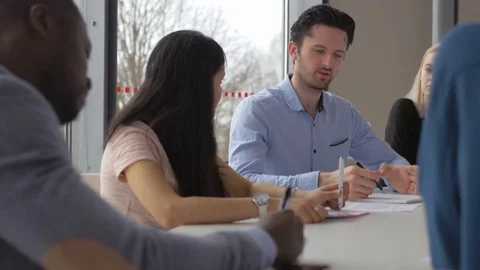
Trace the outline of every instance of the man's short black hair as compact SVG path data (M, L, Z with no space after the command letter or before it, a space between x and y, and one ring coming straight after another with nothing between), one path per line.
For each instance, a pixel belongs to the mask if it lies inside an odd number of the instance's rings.
M81 16L77 7L73 0L0 0L0 30L3 30L9 26L13 22L20 19L27 19L29 15L30 8L36 4L43 4L47 6L50 12L60 18L67 20L79 15Z
M290 40L294 42L298 45L301 45L305 37L311 33L312 27L319 25L323 25L342 30L347 33L347 49L353 43L355 27L355 22L353 18L346 13L339 10L327 4L322 4L311 7L302 13L290 29Z

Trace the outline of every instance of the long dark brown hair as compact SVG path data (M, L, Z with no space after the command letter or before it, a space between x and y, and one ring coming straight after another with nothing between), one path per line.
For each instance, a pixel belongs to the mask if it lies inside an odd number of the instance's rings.
M217 145L214 132L214 113L213 106L214 92L213 79L216 73L220 71L226 60L223 49L217 42L197 31L181 30L169 34L160 40L150 55L146 69L145 79L138 92L114 118L110 124L106 140L108 142L117 128L122 125L127 125L137 121L141 121L149 126L156 133L166 152L177 180L179 189L179 194L184 197L193 196L224 197L226 193L219 174L219 169L216 161L217 151Z

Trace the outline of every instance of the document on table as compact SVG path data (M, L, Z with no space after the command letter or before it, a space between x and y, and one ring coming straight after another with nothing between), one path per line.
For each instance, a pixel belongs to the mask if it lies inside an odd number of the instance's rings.
M367 198L366 199L362 199L352 200L354 202L364 202L377 203L400 204L408 204L424 202L421 196L415 195L409 195L394 193L387 193L375 192Z
M328 209L328 214L327 218L331 219L334 218L350 218L357 217L369 214L369 212L355 211L347 211L343 210L339 211Z
M357 202L347 201L345 207L341 210L356 212L385 212L383 213L392 212L411 212L415 210L420 204L419 203L415 204L403 204L381 203L358 202Z
M362 216L369 214L369 212L359 211L350 211L344 210L338 211L327 208L328 212L328 214L327 218L330 219L335 219L352 218ZM247 224L252 223L256 223L260 220L258 218L255 218L251 219L244 220L238 221L233 223L242 223Z

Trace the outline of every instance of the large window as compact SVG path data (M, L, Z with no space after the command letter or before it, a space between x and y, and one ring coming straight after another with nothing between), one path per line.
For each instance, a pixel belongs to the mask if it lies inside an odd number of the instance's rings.
M283 0L244 0L240 1L224 0L118 0L118 34L117 55L118 59L117 82L117 109L121 109L138 90L143 78L145 66L149 55L155 44L164 36L173 31L181 29L193 29L198 30L211 37L221 44L227 54L227 73L223 87L225 92L217 109L215 121L219 153L223 159L227 159L228 149L229 128L232 114L239 101L265 87L277 85L282 78L284 41L283 40Z
M358 29L354 44L349 51L347 61L332 87L332 91L344 95L353 102L372 123L380 135L383 131L381 119L376 121L376 117L386 117L391 100L372 107L367 91L374 91L377 95L379 85L384 93L394 93L396 98L404 95L412 75L408 75L415 67L430 41L431 30L431 13L439 13L430 2L422 4L420 8L415 0L405 1L396 1L394 5L371 4L353 5L357 1L343 0L142 0L75 0L83 13L93 45L93 53L90 61L89 74L93 81L93 86L84 109L76 120L64 129L66 139L69 144L73 163L80 172L99 172L104 142L105 128L109 118L130 99L141 84L147 59L154 45L166 34L179 29L197 29L217 40L224 48L228 57L227 76L224 87L225 92L219 105L216 116L216 130L220 156L226 160L228 149L229 128L233 111L241 100L265 87L274 86L281 80L285 71L292 69L291 61L285 62L285 41L288 37L288 29L301 13L309 7L324 2L351 13L357 21ZM474 0L459 3L459 22L468 21L479 17L478 13L473 12ZM372 43L391 51L387 60L364 53L362 45L371 49ZM361 76L362 71L367 70L369 74L376 68L374 74L386 73L375 77L387 79L385 83L375 81L375 85L370 86L369 76ZM372 42L372 33L394 33L394 37ZM403 51L408 52L409 58L403 53L399 59L397 38L401 32ZM388 32L378 25L387 15L390 21ZM399 72L388 72L384 67L396 68L405 67ZM405 26L404 13L415 19ZM376 10L378 17L364 16L370 10ZM381 64L370 64L370 70L364 68L364 64L381 60ZM404 23L394 23L392 17ZM392 27L398 27L396 31L390 31ZM446 3L450 1L434 1L440 3Z

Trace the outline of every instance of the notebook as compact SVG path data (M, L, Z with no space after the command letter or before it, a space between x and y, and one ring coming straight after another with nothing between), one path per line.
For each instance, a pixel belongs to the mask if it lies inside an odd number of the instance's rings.
M379 203L402 204L410 204L423 202L423 200L421 196L415 195L407 195L395 193L387 193L375 192L367 198L366 199L362 199L350 200L351 201L360 202Z

